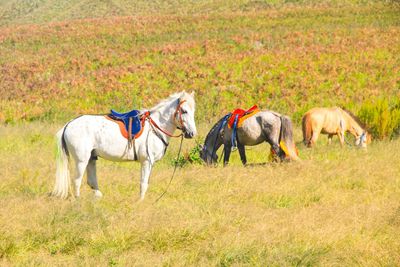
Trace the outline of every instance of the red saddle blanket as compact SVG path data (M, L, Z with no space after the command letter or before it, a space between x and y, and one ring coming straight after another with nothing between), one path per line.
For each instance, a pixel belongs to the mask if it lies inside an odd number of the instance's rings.
M254 115L260 111L257 105L255 105L250 108L251 109L246 110L240 109L236 109L230 113L232 114L230 118L229 119L228 124L229 128L232 128L234 124L236 116L237 115L238 115L237 128L239 128L243 122L244 121L248 118Z

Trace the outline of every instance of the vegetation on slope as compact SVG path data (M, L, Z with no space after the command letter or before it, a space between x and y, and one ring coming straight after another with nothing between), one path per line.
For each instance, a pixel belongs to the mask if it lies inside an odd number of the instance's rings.
M183 90L193 90L197 91L198 121L213 120L235 107L246 107L257 103L263 108L273 109L293 116L297 122L304 111L313 106L343 105L355 111L364 100L382 96L395 97L400 96L400 44L399 9L395 6L372 1L365 5L344 4L296 5L283 5L279 8L260 8L237 12L236 5L228 2L221 12L169 15L162 12L156 14L60 22L40 25L9 26L1 28L0 35L0 121L9 123L27 120L66 120L82 113L105 113L111 108L125 110L136 108L149 107L172 92ZM190 6L188 1L182 8Z
M334 7L355 6L374 3L373 1L351 0L339 1L293 0L204 0L200 1L186 0L151 1L141 0L85 0L81 1L77 0L0 0L0 26L7 25L43 23L76 19L93 18L104 18L116 16L129 16L163 14L164 15L182 15L209 14L225 12L237 12L256 11L289 7L304 6ZM386 1L380 1L382 4Z

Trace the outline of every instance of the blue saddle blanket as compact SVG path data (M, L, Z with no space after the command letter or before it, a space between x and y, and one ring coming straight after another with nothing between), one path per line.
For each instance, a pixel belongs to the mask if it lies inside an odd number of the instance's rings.
M111 110L111 112L110 116L114 119L121 120L124 124L126 131L129 132L129 121L131 117L132 119L132 123L131 132L132 136L134 136L141 131L140 111L138 110L134 110L124 113L119 113L113 110Z

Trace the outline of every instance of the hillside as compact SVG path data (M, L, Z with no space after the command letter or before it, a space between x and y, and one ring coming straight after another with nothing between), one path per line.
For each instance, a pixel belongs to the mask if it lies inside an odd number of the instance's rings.
M348 0L344 1L289 0L216 0L204 0L200 1L188 0L183 0L179 1L175 0L160 1L132 0L85 0L81 1L75 0L0 0L0 26L9 25L45 23L78 19L91 18L105 18L119 16L166 15L184 15L215 14L223 12L241 12L300 7L328 7L345 8L349 6L356 7L373 4L373 1ZM397 1L393 0L391 1L382 1L379 3L394 3Z
M74 0L2 0L0 3L0 25L8 25L40 23L88 18L105 18L115 16L129 16L163 14L180 15L206 14L230 11L242 11L266 9L283 6L287 1L278 0L272 1L255 1L243 0L235 1L231 0L225 1L218 0L218 1L205 0L199 1L188 0L178 1L174 0L162 1L128 0L86 0L82 1ZM292 5L317 5L321 1L293 1ZM336 5L338 5L333 2L327 2L323 4ZM346 1L350 4L354 4L358 1Z
M17 122L23 120L65 120L82 113L105 113L111 108L124 110L151 106L172 92L183 90L193 90L197 92L198 120L211 120L235 107L245 107L258 103L261 107L273 109L292 115L296 121L306 109L316 105L344 105L351 109L357 109L364 100L384 96L399 96L400 48L400 12L396 6L373 2L367 5L349 5L342 7L326 5L284 5L280 8L269 8L239 12L232 11L236 5L228 6L227 11L209 14L177 15L156 14L66 21L41 24L14 25L3 27L0 33L0 83L0 122Z

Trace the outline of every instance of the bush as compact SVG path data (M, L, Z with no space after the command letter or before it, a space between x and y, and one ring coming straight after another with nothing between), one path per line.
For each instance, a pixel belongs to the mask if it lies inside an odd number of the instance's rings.
M186 152L177 159L173 159L172 162L174 165L176 164L181 167L182 167L190 163L191 164L202 164L203 161L202 160L200 157L200 149L201 151L200 145L196 145L196 146L192 148L189 152Z
M365 122L368 126L369 130L373 137L378 139L391 138L396 134L398 134L400 129L400 99L390 100L386 98L381 98L375 101L370 101L363 104L358 114L361 120Z

